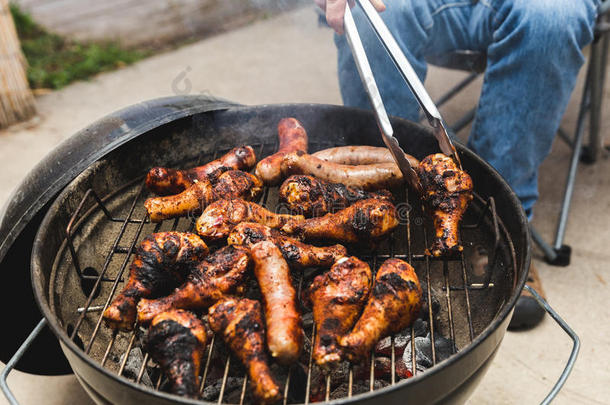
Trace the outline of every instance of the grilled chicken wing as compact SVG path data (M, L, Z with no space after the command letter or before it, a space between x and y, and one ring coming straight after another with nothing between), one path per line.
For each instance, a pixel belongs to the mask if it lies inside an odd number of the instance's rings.
M212 305L227 294L242 293L250 262L250 257L248 249L237 246L226 246L213 253L197 266L188 276L186 282L174 290L170 295L155 299L141 299L137 306L138 322L144 325L160 313L175 308L197 310L206 308Z
M419 168L420 177L424 192L423 200L433 218L435 233L435 237L432 244L427 253L433 256L449 256L462 251L463 247L459 243L459 224L469 203L473 198L473 184L469 175L458 167L450 157L439 153L427 157L421 161Z
M201 166L185 170L178 170L162 167L156 167L151 169L147 175L146 182L147 188L156 194L161 196L178 194L197 182L203 180L208 180L213 184L221 173L230 170L247 170L253 167L256 162L256 157L253 149L249 146L242 146L233 149L220 158Z
M399 259L392 258L385 261L377 272L371 294L361 316L350 333L338 338L339 345L343 347L349 361L365 360L370 354L372 349L379 340L403 329L412 323L419 314L422 303L422 290L417 276L413 268L407 263Z
M262 182L254 175L237 170L231 170L221 174L214 186L209 180L201 180L192 185L180 194L170 196L150 198L146 200L144 204L152 222L159 222L165 219L200 213L208 205L214 201L224 198L242 198L247 200L256 198L262 190Z
M254 264L254 272L260 288L263 299L267 332L267 345L272 357L282 364L291 364L297 360L301 352L303 344L303 334L301 317L297 307L296 291L293 286L289 268L277 246L272 241L263 241L252 245L251 253Z
M337 342L337 338L347 333L352 328L365 304L368 297L372 279L372 275L369 265L355 257L344 257L335 263L328 272L316 277L309 289L309 299L312 304L313 316L317 329L313 350L313 357L316 362L323 370L328 371L342 360L342 351Z
M236 225L243 222L256 222L274 228L281 228L289 220L303 220L304 216L296 215L276 214L255 203L246 201L242 199L221 199L211 204L206 208L201 216L196 223L196 227L198 234L207 240L216 240L226 238Z
M207 342L207 335L203 322L190 312L181 310L172 310L158 315L153 319L145 341L145 349L156 363L158 363L170 381L171 386L170 391L178 395L192 397L197 397L199 388L199 373L201 362Z
M129 278L123 290L105 311L103 317L107 325L113 329L132 330L136 319L136 306L140 298L154 296L182 282L186 276L208 253L208 246L196 235L191 233L173 232L161 232L146 237L139 246L134 259L131 265Z
M327 214L322 217L307 219L303 221L289 221L281 230L285 233L302 237L306 239L330 239L350 243L362 242L363 243L382 238L395 229L399 223L395 206L389 201L382 199L370 199L358 201L347 208L333 214Z
M280 234L278 231L261 224L244 222L236 226L227 238L227 242L231 245L243 245L249 247L263 240L269 240L276 244L276 245L291 268L300 269L311 267L319 267L328 268L340 258L346 255L347 251L345 247L338 244L325 247L318 247L306 244L296 239Z
M265 346L265 329L260 302L252 300L227 297L210 308L209 313L209 322L212 329L215 333L221 334L225 343L230 349L241 361L247 370L250 384L256 402L260 404L272 404L281 399L280 390L270 370L268 357Z
M392 197L391 193L386 190L382 190L375 192L368 192L358 188L345 186L344 184L328 182L308 175L293 175L284 181L279 191L280 200L286 204L290 212L301 213L307 217L316 217L331 213L347 207L357 201L373 198L379 198L391 201Z

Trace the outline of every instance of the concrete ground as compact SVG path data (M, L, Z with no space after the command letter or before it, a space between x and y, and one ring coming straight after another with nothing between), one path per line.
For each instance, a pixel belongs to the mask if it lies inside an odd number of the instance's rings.
M335 51L330 30L317 27L317 19L313 8L306 8L153 57L133 66L97 77L89 82L81 82L38 98L39 119L0 133L0 204L4 203L27 172L57 144L101 116L139 101L175 94L207 92L246 104L294 102L341 103L336 77ZM540 260L540 252L535 249L535 263L541 275L548 300L581 337L582 347L575 369L557 398L555 404L606 404L610 395L610 313L607 309L607 299L610 294L609 252L610 230L610 160L605 159L592 166L582 165L579 169L566 240L573 248L572 263L569 267L551 267ZM538 403L544 398L563 369L571 348L571 341L548 316L539 327L529 332L507 333L491 368L471 398L469 404L523 404ZM8 381L22 404L86 404L90 401L73 376L52 377L47 379L15 372ZM569 149L558 140L543 166L540 178L541 199L536 209L535 226L549 240L553 235L569 157ZM442 111L447 121L451 122L476 102L481 82L477 82ZM426 85L433 97L440 94L464 74L432 67ZM578 89L562 124L571 131L574 127L580 93ZM610 86L606 86L604 114L610 116ZM610 132L610 119L606 119L602 129L604 134Z

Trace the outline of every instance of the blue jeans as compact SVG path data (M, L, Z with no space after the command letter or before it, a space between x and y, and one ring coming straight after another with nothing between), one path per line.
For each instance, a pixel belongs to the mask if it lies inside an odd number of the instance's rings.
M387 9L381 15L421 79L425 80L427 66L425 60L430 57L438 58L457 50L471 50L485 52L487 56L487 68L474 122L467 146L497 169L517 194L528 216L532 216L532 209L538 197L538 168L550 151L554 137L566 108L580 68L585 61L581 49L592 41L598 0L386 0ZM360 8L355 7L353 13L386 107L389 114L418 121L419 107L369 25ZM340 86L344 103L349 106L371 108L362 86L345 37L335 35L335 42L338 48L338 66Z

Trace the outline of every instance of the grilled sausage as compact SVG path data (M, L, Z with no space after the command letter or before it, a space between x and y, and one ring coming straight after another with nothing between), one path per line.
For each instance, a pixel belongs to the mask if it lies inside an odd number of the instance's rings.
M254 271L262 294L265 314L267 333L267 345L272 357L282 364L290 364L296 361L300 355L303 344L303 334L301 318L297 308L296 291L292 284L289 268L278 247L272 241L262 241L252 246L251 253L254 264Z
M389 149L385 147L361 146L344 146L338 147L330 148L311 154L320 159L331 162L344 165L364 165L380 163L393 163L394 160ZM419 166L419 160L405 152L405 156L413 168Z
M186 170L179 170L162 167L156 167L151 169L147 175L146 182L148 189L160 196L177 194L185 190L196 182L207 179L214 183L215 178L227 170L248 170L253 167L256 161L256 156L254 150L249 146L235 147L230 151L221 157L204 165Z
M292 152L300 151L305 153L308 149L308 139L306 131L300 122L294 118L283 118L278 125L279 148L276 153L260 161L256 167L255 174L262 179L265 185L277 185L281 180L281 164L285 155Z
M362 165L344 165L326 161L300 151L285 155L282 161L281 166L282 175L286 177L293 174L304 174L311 175L320 179L336 183L341 183L347 186L361 188L365 190L377 190L397 186L403 183L403 177L398 167L395 163L381 163Z

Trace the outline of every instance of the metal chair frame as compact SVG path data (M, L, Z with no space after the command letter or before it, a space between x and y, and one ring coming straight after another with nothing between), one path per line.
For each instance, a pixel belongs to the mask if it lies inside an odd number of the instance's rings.
M583 87L581 100L574 134L570 136L564 129L559 128L557 133L560 139L572 149L572 153L560 212L557 225L554 243L549 245L530 223L530 228L533 239L543 252L546 260L549 264L560 266L566 266L570 265L571 247L563 243L564 241L576 176L579 161L588 164L594 164L601 156L607 156L609 150L603 146L603 137L600 132L604 83L607 69L608 53L610 38L610 0L606 0L601 4L598 14L598 20L595 27L595 37L590 49L590 54L587 62L585 83ZM470 75L458 83L435 102L438 108L450 100L479 76L484 73L486 65L486 55L480 52L463 50L453 53L442 60L427 60L431 64L459 70L470 71ZM454 133L458 133L475 119L476 111L476 106L450 126L450 130ZM589 119L588 144L584 145L585 121L587 115Z

